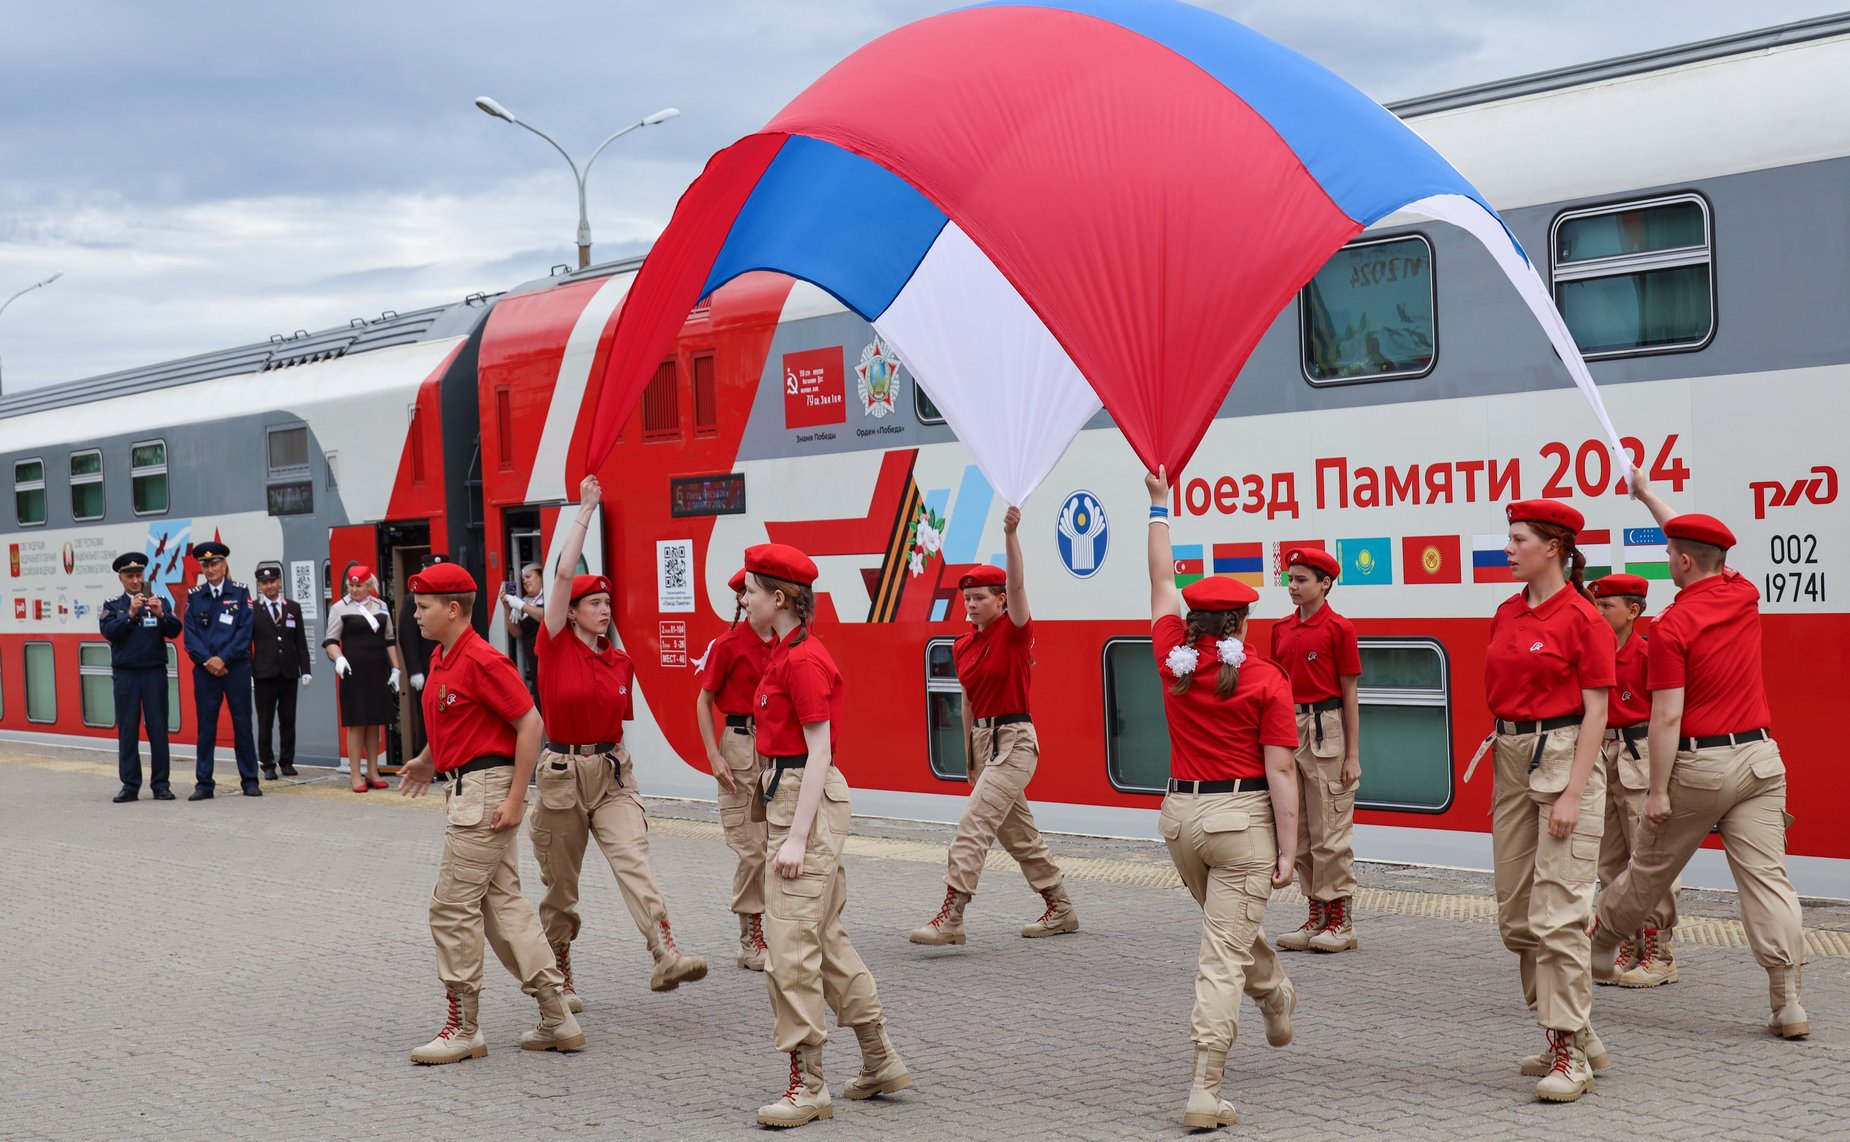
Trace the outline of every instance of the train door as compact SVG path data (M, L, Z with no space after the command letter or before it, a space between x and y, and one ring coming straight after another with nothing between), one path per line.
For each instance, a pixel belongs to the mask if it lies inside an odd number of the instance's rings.
M543 562L543 538L540 508L510 508L502 514L506 531L507 580L498 586L500 595L526 596L522 580L528 566L541 566L542 592L545 588ZM532 635L537 630L533 620L513 614L500 597L495 603L495 623L509 658L515 662L530 689L537 693L537 664L533 658Z
M384 772L393 773L424 746L418 693L411 684L412 674L425 672L425 648L406 602L411 598L409 579L421 568L423 557L430 552L429 525L423 521L382 523L378 530L378 545L383 554L379 568L382 592L391 611L401 662L401 685L396 718L388 733L388 753Z

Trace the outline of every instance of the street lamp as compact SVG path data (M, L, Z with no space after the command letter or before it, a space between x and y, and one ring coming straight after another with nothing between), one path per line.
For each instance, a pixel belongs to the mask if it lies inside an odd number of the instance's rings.
M32 284L10 296L5 302L0 302L0 313L3 313L10 304L25 294L51 284L63 276L62 271L54 273L47 278Z
M591 166L602 151L613 141L638 128L660 124L679 115L679 109L668 107L653 113L609 136L596 149L581 170L578 165L559 143L544 132L520 120L491 97L483 96L474 101L476 106L486 114L524 128L539 136L551 145L563 156L571 167L577 184L579 212L577 239L580 270L590 265L591 234L586 211L586 182Z

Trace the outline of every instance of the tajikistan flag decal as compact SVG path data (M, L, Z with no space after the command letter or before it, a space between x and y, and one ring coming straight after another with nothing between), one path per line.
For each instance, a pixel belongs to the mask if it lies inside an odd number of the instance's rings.
M1612 574L1613 566L1611 536L1609 530L1583 530L1578 535L1576 544L1586 560L1584 578L1587 583Z

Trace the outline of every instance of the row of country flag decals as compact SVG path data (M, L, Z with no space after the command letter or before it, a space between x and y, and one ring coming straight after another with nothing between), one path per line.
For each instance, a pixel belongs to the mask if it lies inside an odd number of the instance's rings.
M1179 588L1209 577L1224 576L1254 587L1285 583L1284 555L1295 548L1333 551L1342 567L1341 585L1415 585L1514 582L1504 551L1507 532L1490 534L1347 538L1330 541L1315 539L1292 541L1177 545L1173 548L1175 583ZM1659 528L1621 529L1616 545L1611 530L1581 531L1578 544L1587 562L1585 578L1590 581L1619 570L1651 580L1669 580L1665 536ZM1396 547L1399 554L1400 576L1395 575Z

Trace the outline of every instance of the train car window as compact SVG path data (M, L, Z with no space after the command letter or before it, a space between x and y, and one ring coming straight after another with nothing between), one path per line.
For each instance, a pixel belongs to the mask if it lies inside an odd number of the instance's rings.
M100 450L89 450L70 454L70 479L72 514L76 521L100 520L105 514L105 500L103 482L103 459Z
M952 647L955 640L951 638L933 638L926 643L926 685L929 763L934 775L946 781L968 781L968 760L965 748L962 715L964 695L956 673Z
M1554 300L1582 353L1591 358L1698 349L1710 342L1716 325L1710 213L1707 202L1698 195L1683 195L1562 213L1554 221L1551 232Z
M718 431L717 388L715 356L709 353L695 356L692 360L692 388L695 436L715 436Z
M1104 650L1103 672L1106 758L1108 778L1114 788L1127 793L1165 793L1169 774L1169 734L1150 637L1109 639Z
M279 479L307 477L310 473L307 426L303 425L270 428L266 430L267 466L269 479Z
M410 476L413 484L420 485L427 483L424 436L424 415L414 402L409 411L408 444L407 449L410 461Z
M1335 253L1303 289L1299 309L1303 374L1312 385L1321 385L1419 377L1432 372L1438 353L1432 246L1422 234L1351 243Z
M670 359L661 364L645 390L643 401L643 442L678 440L682 439L677 361Z
M154 440L134 443L131 447L131 479L133 511L138 515L165 514L169 509L169 493L167 471L167 453L164 441Z
M1358 692L1363 779L1355 800L1359 807L1407 812L1440 813L1451 805L1453 791L1449 668L1442 644L1435 639L1365 637L1359 640L1364 670Z
M915 411L921 424L938 425L945 423L945 418L921 385L915 382L913 386Z
M110 665L110 647L106 642L79 644L79 663L81 712L84 725L95 727L111 726L115 724L115 711L113 695L113 677Z
M182 717L180 699L177 647L170 640L166 646L167 704L169 733L178 733L182 727Z
M15 506L17 524L21 526L40 526L46 522L46 497L43 459L16 460L14 468Z
M509 386L497 386L495 391L496 413L496 434L499 466L502 471L512 471L515 465L512 428L511 393Z
M51 642L36 641L24 643L24 673L26 689L26 708L28 721L36 723L55 723L57 719L56 698L55 655Z

